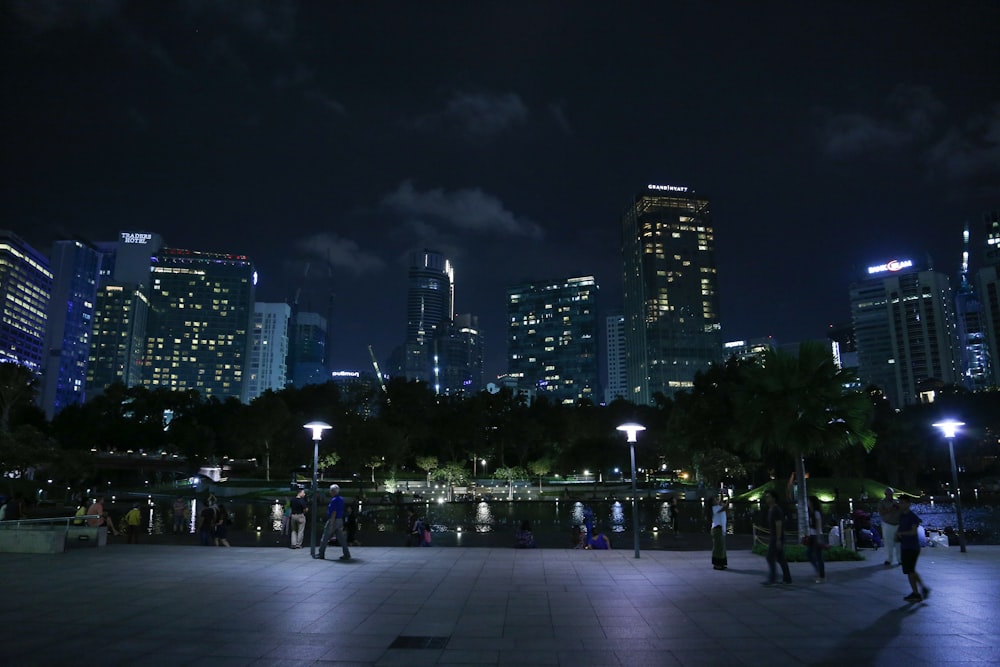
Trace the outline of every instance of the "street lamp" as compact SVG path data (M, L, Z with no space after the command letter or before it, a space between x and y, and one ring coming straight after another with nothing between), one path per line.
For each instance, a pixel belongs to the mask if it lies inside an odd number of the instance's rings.
M311 526L310 539L310 550L311 556L316 557L316 551L318 516L318 509L317 505L318 495L318 446L324 431L332 428L332 426L324 422L318 421L314 421L304 425L304 428L311 430L314 445L313 470L311 488L312 499L311 504L311 513L310 522Z
M637 433L646 430L644 426L633 423L626 423L617 427L617 430L627 433L627 441L630 447L631 470L632 480L632 503L633 525L635 559L640 559L639 532L638 503L637 497L635 443L637 442Z
M953 442L959 428L965 425L965 423L949 419L944 421L933 424L933 426L939 429L948 441L949 447L952 477L953 484L955 491L955 503L957 518L960 550L963 554L967 551L965 537L961 502L954 448Z

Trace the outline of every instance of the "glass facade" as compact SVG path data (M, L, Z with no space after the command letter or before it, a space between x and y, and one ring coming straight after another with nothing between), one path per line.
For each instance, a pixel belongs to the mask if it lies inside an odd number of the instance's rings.
M637 195L622 217L626 354L629 400L641 404L650 404L658 392L669 398L678 391L692 387L695 373L723 359L719 314L713 228L709 199L681 186L648 185L645 191Z
M291 312L291 307L285 303L265 303L261 302L254 305L254 322L252 334L252 347L247 380L249 384L248 397L251 401L268 390L279 391L285 387L287 379L287 362L289 347L288 331Z
M598 286L593 276L586 276L553 281L525 283L508 289L508 375L516 379L519 389L532 390L557 402L573 403L580 399L600 402L599 383L597 298Z
M407 319L404 347L403 373L406 379L434 383L433 339L454 316L454 271L449 261L439 253L428 250L412 254L408 276Z
M11 362L24 366L37 375L41 373L43 367L46 319L50 301L53 279L47 259L12 232L0 229L0 363Z

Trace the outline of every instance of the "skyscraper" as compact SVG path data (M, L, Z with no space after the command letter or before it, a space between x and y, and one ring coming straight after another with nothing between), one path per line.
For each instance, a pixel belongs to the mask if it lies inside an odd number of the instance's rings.
M988 357L988 383L995 387L1000 386L1000 211L995 210L986 214L983 219L985 236L982 267L976 272L975 285L979 300L980 316L980 326Z
M990 357L982 324L981 305L974 285L974 281L970 281L969 254L970 231L967 223L963 231L963 252L957 287L955 291L955 311L962 386L971 391L983 390L991 385Z
M600 401L599 378L597 298L598 286L593 275L556 280L525 283L508 288L508 375L516 378L520 389L537 391L538 396L546 396L557 402L573 403L581 399Z
M116 242L104 242L95 244L102 254L93 323L91 344L87 367L87 398L98 394L115 382L120 382L127 387L139 386L142 381L143 360L146 346L146 332L149 313L149 291L151 271L151 257L163 247L163 239L157 234L140 231L121 231Z
M920 270L911 259L891 261L869 267L865 278L851 285L851 306L858 353L858 375L863 385L872 384L881 388L892 406L900 407L930 400L931 393L943 386L960 382L959 363L952 293L947 275L931 270Z
M607 377L604 400L608 403L620 398L625 399L628 395L628 382L626 358L625 331L625 319L623 314L617 313L606 317L605 347L606 351Z
M250 356L247 394L250 401L269 390L279 391L285 387L287 379L287 362L289 346L288 332L291 309L287 303L269 303L259 302L254 304L254 319L252 333L252 347Z
M165 247L152 257L150 296L150 315L147 329L143 376L143 385L182 391L195 389L206 399L215 398L222 400L232 397L246 402L248 386L245 379L248 373L256 273L250 260L244 255L202 252Z
M622 218L624 278L624 303L628 392L627 399L639 404L650 404L657 392L669 397L678 391L692 387L695 373L723 359L719 314L713 228L709 200L684 186L648 185L627 208Z
M84 402L88 360L93 332L93 319L102 254L90 244L76 240L56 241L49 256L53 279L52 295L47 315L45 351L46 357L39 397L40 405L49 420L65 406Z
M456 316L454 321L441 325L434 341L433 380L435 393L447 395L469 395L477 393L484 388L483 375L484 342L477 316L470 314L462 314Z
M454 317L454 271L449 261L439 253L427 249L412 254L408 276L407 319L404 347L403 372L406 379L433 383L433 355L432 342L437 332Z
M38 375L43 367L46 320L51 294L53 276L46 258L11 231L0 229L0 363L7 362L18 363Z
M330 380L330 375L327 369L326 360L327 352L326 348L328 323L326 318L316 312L297 311L290 322L289 335L289 354L292 386L300 388L312 384L323 384Z

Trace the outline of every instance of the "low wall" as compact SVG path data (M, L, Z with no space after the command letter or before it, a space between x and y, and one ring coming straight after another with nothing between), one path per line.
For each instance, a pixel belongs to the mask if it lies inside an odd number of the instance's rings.
M66 529L62 526L24 526L12 527L0 527L0 552L7 553L63 553L66 546Z
M65 538L65 548L69 549L85 547L104 547L107 543L107 527L95 527L71 525L66 531Z

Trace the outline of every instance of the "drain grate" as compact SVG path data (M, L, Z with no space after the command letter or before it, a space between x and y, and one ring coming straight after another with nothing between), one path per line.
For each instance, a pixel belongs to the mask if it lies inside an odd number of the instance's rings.
M415 636L405 636L401 635L396 638L389 647L391 649L444 649L451 637Z

